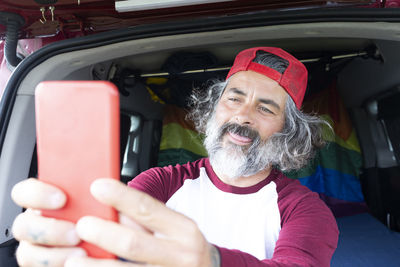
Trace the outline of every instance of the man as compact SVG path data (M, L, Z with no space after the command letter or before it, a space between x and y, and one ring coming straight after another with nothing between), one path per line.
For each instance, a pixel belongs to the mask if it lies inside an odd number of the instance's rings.
M115 223L88 216L79 220L76 226L71 223L42 217L34 211L30 210L16 218L13 228L14 236L21 241L17 253L19 264L23 266L64 266L94 266L225 266L329 266L331 257L337 245L338 232L335 220L329 210L318 197L295 180L290 180L280 171L300 168L310 159L315 148L322 145L321 130L322 121L315 117L305 115L300 110L307 83L307 71L303 64L286 52L277 48L259 47L245 50L238 54L225 82L213 84L207 92L193 96L193 111L191 115L199 130L206 133L205 145L210 157L186 164L148 170L135 178L126 186L109 179L100 179L92 184L91 191L94 197L101 202L114 207L120 212L120 223ZM14 186L12 194L14 200L20 205L31 209L60 208L65 204L65 196L57 189L32 178ZM74 247L81 240L93 243L129 261L93 259L86 257L82 249Z

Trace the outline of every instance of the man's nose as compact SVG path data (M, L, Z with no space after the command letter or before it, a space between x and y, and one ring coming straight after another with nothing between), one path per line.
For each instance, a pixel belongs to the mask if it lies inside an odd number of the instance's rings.
M241 106L234 115L234 122L235 122L241 125L253 125L254 121L253 114L251 108L251 106L246 104Z

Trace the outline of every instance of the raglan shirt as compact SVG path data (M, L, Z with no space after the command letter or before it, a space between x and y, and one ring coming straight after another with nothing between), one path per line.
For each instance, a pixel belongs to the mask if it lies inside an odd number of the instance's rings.
M195 221L208 242L216 246L221 254L221 267L294 266L315 266L322 267L330 265L330 261L338 241L338 231L336 222L329 208L320 200L319 196L300 184L297 180L288 179L280 170L273 169L267 178L253 186L245 187L237 187L226 184L219 179L213 170L207 157L194 162L181 165L150 169L142 173L129 182L129 186L144 192L165 203L168 207L189 217Z

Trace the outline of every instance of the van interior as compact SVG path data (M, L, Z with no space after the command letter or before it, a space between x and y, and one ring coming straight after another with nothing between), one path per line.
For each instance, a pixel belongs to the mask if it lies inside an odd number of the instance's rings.
M286 174L291 178L298 179L312 190L318 193L331 209L337 220L340 231L339 245L332 259L332 266L399 266L400 238L400 111L400 35L398 23L362 22L316 22L312 23L249 27L236 29L174 34L127 40L57 54L48 58L30 70L16 87L17 92L7 130L0 160L0 177L9 177L0 181L1 198L0 203L1 209L7 211L7 215L0 218L0 238L2 258L10 260L5 266L15 266L14 251L17 243L12 237L10 229L15 216L23 210L13 203L8 194L14 184L28 177L36 177L37 171L34 94L36 85L44 80L107 80L116 84L120 92L121 122L121 180L125 183L150 167L181 163L208 156L201 143L203 136L195 131L193 124L185 119L188 106L187 98L194 88L201 90L214 79L224 79L237 53L243 49L259 46L273 46L282 48L291 53L303 62L309 70L309 83L302 111L318 114L330 122L335 134L326 136L327 144L304 169Z

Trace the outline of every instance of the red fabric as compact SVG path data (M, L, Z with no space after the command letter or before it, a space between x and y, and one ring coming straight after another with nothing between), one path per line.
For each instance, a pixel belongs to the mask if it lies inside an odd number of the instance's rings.
M241 51L236 57L234 63L227 76L227 79L234 74L240 71L246 71L251 70L264 75L278 82L280 86L282 86L294 101L298 109L300 109L302 104L307 85L307 81L308 73L306 67L298 60L290 54L280 48L270 47L256 47ZM260 64L253 62L257 52L261 50L273 54L288 61L289 65L283 74L280 74L279 72Z

